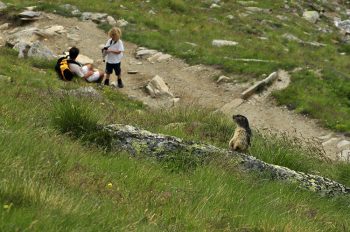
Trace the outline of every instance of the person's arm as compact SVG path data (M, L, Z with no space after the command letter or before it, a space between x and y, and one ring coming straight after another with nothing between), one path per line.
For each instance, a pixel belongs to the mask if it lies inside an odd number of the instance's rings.
M94 72L93 70L89 70L83 77L86 79L91 76Z
M107 52L116 54L120 54L122 51L114 49L108 49Z
M123 52L124 51L124 47L122 42L120 39L117 44L119 46L116 48L109 49L106 51L112 53L116 54L119 54Z
M72 73L82 78L84 77L84 73L82 71L81 67L79 65L72 63L71 64L70 62L69 67Z
M90 70L86 73L84 74L81 67L75 64L69 64L70 70L76 75L82 78L86 79L94 73L92 72L94 71Z

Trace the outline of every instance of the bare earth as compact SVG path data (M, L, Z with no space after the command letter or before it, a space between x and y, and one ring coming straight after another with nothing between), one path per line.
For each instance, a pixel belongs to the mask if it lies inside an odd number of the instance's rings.
M141 100L151 107L156 107L164 102L156 99L149 96L144 92L143 88L155 75L159 75L168 85L174 96L181 99L176 105L189 104L194 104L215 110L221 110L230 117L234 114L238 113L247 116L253 129L266 130L270 130L281 133L286 133L291 136L301 138L307 140L311 139L319 142L321 148L323 144L327 156L336 160L336 154L340 152L337 148L337 142L344 138L342 135L333 133L318 126L316 121L294 113L288 110L284 107L278 107L269 95L272 89L281 88L285 87L288 83L288 73L284 72L280 72L280 79L268 90L259 95L254 95L246 101L240 101L240 95L248 86L248 84L240 84L226 83L216 84L216 78L220 75L220 71L211 67L201 65L191 66L179 59L173 58L165 62L158 62L152 63L146 60L139 60L135 58L135 50L139 46L123 40L126 51L122 63L122 76L125 87L122 89L115 89L133 98ZM61 34L43 41L51 50L57 54L61 54L72 46L77 46L83 54L94 60L95 65L99 70L104 70L104 64L101 57L100 45L105 43L109 37L101 30L97 28L95 23L88 21L82 22L75 18L66 18L59 16L50 14L31 25L42 29L47 26L58 25L63 26L68 33ZM67 38L67 34L72 34L76 34L77 40ZM127 74L127 70L137 70L138 74ZM330 134L333 135L323 138L319 137Z

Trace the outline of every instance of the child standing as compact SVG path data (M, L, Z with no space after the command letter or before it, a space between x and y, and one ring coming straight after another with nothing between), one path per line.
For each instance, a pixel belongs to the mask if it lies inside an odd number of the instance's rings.
M118 86L119 88L123 88L123 85L121 77L121 60L123 56L124 48L123 43L121 39L121 29L119 28L113 27L108 33L109 38L105 46L107 55L106 56L106 68L105 73L106 73L105 77L102 82L102 84L108 83L113 86ZM113 72L114 69L115 74L117 77L117 84L116 82L111 80L110 83L109 80L110 76Z

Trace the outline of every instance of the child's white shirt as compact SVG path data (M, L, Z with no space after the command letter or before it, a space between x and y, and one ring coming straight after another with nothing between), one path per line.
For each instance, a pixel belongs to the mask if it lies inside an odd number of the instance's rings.
M123 56L124 48L122 40L120 38L117 42L112 41L113 40L111 39L109 39L106 44L105 46L108 47L109 45L109 49L113 50L117 50L122 52L118 54L116 54L112 52L107 53L106 60L107 63L116 64L116 63L120 63ZM111 41L113 42L111 44Z

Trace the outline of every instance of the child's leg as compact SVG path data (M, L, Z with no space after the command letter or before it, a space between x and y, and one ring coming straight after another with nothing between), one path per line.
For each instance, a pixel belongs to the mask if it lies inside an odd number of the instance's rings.
M105 75L104 75L102 80L101 83L102 84L109 85L109 82L110 74L105 73Z
M118 63L115 68L115 72L117 76L118 86L119 88L123 88L124 87L121 77L121 63Z
M110 75L112 73L113 69L111 69L111 65L108 63L106 63L105 75L104 76L101 83L107 85L111 84L110 83L110 79L109 81Z
M120 74L117 76L118 78L117 82L118 80L118 86L119 88L123 88L124 86L121 78L121 74Z

